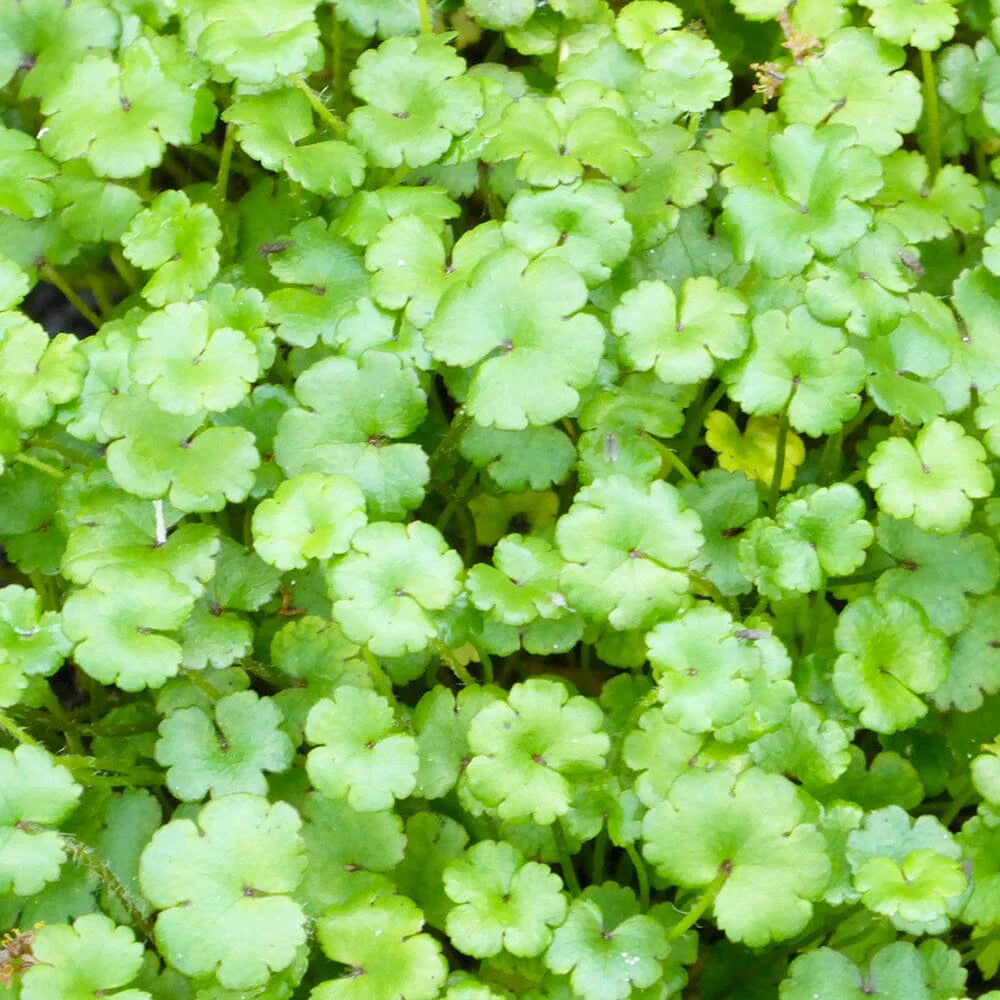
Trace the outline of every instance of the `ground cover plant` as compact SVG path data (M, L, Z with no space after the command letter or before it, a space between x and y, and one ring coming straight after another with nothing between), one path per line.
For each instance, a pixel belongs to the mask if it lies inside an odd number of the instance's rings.
M632 0L334 0L10 0L0 8L0 879L0 977L13 1000L283 1000L665 1000L995 999L1000 950L1000 508L994 495L1000 438L1000 2L944 0Z

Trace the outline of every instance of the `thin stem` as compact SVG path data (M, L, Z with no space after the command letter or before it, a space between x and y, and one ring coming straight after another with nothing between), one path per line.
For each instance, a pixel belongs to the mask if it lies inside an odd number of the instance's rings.
M699 920L712 904L728 877L729 872L722 870L717 876L705 889L682 920L672 927L666 936L669 943L679 940Z
M468 670L441 641L436 640L431 642L432 647L441 659L452 671L465 686L476 686L476 682Z
M37 747L42 747L41 743L13 721L5 712L0 711L0 728L16 740L19 744Z
M675 451L647 431L639 430L640 436L654 445L659 453L663 461L673 470L679 472L682 477L689 482L696 483L696 478L684 462L678 456Z
M928 181L932 183L941 166L941 135L939 111L934 66L930 51L920 50L923 81L924 102L927 122L927 157L929 173Z
M573 866L572 859L567 840L561 821L557 820L551 828L565 884L573 896L578 896L582 891Z
M843 438L843 429L841 428L826 439L817 469L816 476L816 482L820 485L824 485L834 469L836 468L842 448Z
M129 289L135 290L143 283L141 277L135 268L127 261L120 247L112 247L109 252L109 259L115 270Z
M789 428L789 409L798 387L798 381L794 381L780 416L774 468L770 489L769 510L774 515L781 493L781 485L783 478Z
M41 278L58 289L82 316L96 329L101 328L102 322L100 317L78 294L60 273L51 265L46 263L39 266L39 274Z
M650 895L650 888L648 874L643 860L634 844L626 843L625 849L634 869L638 885L639 904L641 912L645 912L649 909Z
M216 204L216 212L221 218L227 199L229 177L235 140L235 128L231 123L226 126L225 135L220 157L214 192L214 200Z
M13 456L13 461L20 462L43 472L53 478L60 479L65 478L65 473L55 467L32 456L25 453L19 453Z
M677 451L685 461L689 459L708 415L713 411L726 392L726 383L720 383L707 399L701 402L696 398L689 407L685 425L678 442Z
M591 885L599 885L603 882L605 862L609 842L609 838L606 827L602 827L601 831L598 835L594 842L593 853L591 867Z
M111 276L104 273L95 273L87 276L86 282L94 298L103 321L113 309L113 303L108 291L106 278Z
M394 706L396 701L391 682L374 655L365 645L362 649L362 654L372 676L376 691L384 696Z
M421 29L424 34L428 34L433 33L433 23L429 7L428 0L417 0L421 25Z
M294 75L290 77L292 82L307 98L314 111L331 130L339 135L345 134L347 130L345 123L327 107L319 96L300 75Z
M465 412L464 408L460 408L455 414L447 430L431 455L428 462L432 476L436 470L457 448L464 432L472 424L472 417Z
M341 22L334 11L332 17L331 42L331 78L333 94L333 106L337 114L341 114L343 102L343 30Z
M494 670L492 660L489 653L481 642L474 639L469 639L470 643L476 651L478 657L481 664L483 677L482 684L492 684L494 680Z
M111 869L90 846L69 834L61 833L60 836L67 853L74 862L92 873L123 908L131 924L139 934L149 942L153 943L153 927L144 915L139 902Z

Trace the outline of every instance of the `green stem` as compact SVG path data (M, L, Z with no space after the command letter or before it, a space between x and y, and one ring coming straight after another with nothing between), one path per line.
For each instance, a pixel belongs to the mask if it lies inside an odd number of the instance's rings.
M88 306L61 274L51 265L46 263L39 266L39 274L42 279L57 288L82 316L97 330L101 327L102 321L99 315Z
M208 682L208 681L199 671L182 668L181 674L208 697L213 703L219 699L221 692Z
M334 10L332 17L331 42L331 76L333 99L333 106L337 114L341 113L343 105L343 27Z
M60 479L65 478L65 473L55 467L32 456L25 453L19 453L13 456L13 461L20 462L43 472L53 478Z
M372 676L376 691L384 696L391 705L395 706L396 702L395 696L391 682L383 670L374 654L366 646L362 648L362 654Z
M421 25L421 29L424 34L428 34L433 33L433 23L429 7L428 0L417 0Z
M431 644L433 648L440 658L456 676L461 681L464 686L476 686L476 682L464 664L461 663L443 643L438 640L434 640Z
M143 914L140 903L110 868L89 845L66 833L59 833L67 853L74 862L94 875L104 887L119 903L126 913L131 924L139 934L149 942L153 943L153 927Z
M828 578L826 582L828 589L832 587L839 587L864 583L873 582L882 575L883 570L872 570L848 575Z
M574 869L571 855L565 833L561 821L557 820L551 827L565 884L573 896L579 896L581 888Z
M102 319L106 319L113 309L113 303L109 294L106 279L111 276L103 272L88 275L86 279L88 287L93 295Z
M691 483L696 483L696 478L687 466L670 447L645 430L640 430L640 436L654 445L659 453L663 461L674 471L679 472L682 478Z
M708 416L715 408L726 392L726 383L720 383L707 399L703 403L696 399L689 408L684 428L678 441L677 453L682 456L685 461L689 460Z
M594 842L591 870L591 885L599 885L603 882L605 862L609 841L606 825L598 835Z
M794 381L780 416L779 427L776 449L774 469L771 483L769 505L769 510L773 517L781 494L781 485L783 477L789 429L789 409L798 387L798 382Z
M314 111L329 128L338 135L344 135L347 130L345 123L326 106L319 96L300 75L294 75L290 77L292 82L307 98Z
M0 711L0 728L16 740L19 744L37 747L42 747L41 743L13 721L5 712Z
M667 935L668 942L673 942L679 940L700 919L713 903L717 895L728 877L728 872L723 870L717 876L705 889L683 919L671 928Z
M470 643L476 651L482 667L482 672L483 676L482 683L487 685L494 683L494 668L490 654L482 643L474 639L469 639Z
M637 879L639 902L641 912L645 912L649 909L650 895L650 888L648 874L643 860L638 851L632 843L625 844L625 850L632 864Z
M109 259L112 265L127 287L134 291L142 284L142 278L134 267L127 261L120 247L112 247L109 252Z
M462 436L472 422L472 417L465 412L464 408L460 408L455 414L447 430L429 458L428 462L432 476L443 461L447 459L458 446Z
M929 173L928 182L932 183L941 166L941 135L939 111L936 87L935 72L931 52L922 50L920 52L923 81L924 103L927 122L927 157Z
M843 443L843 429L841 428L827 438L817 467L816 480L819 485L824 485L831 474L837 467Z
M230 123L226 127L224 140L220 157L214 192L214 199L216 207L216 213L221 219L227 202L229 176L235 140L235 127Z

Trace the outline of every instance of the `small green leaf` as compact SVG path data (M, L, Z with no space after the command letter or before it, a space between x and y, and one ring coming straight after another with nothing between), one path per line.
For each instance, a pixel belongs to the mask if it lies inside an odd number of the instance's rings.
M157 947L175 968L189 976L216 975L222 986L243 991L264 984L271 974L289 967L306 938L305 919L300 906L291 897L302 878L306 860L299 831L302 823L294 809L285 802L269 803L265 798L240 792L207 803L195 819L175 819L159 829L141 855L139 878L142 891L159 911L155 925Z
M414 789L418 760L416 742L412 736L397 732L392 710L385 699L371 691L345 686L335 692L332 699L323 698L313 706L305 723L305 738L319 746L308 754L306 768L312 782L321 793L331 799L345 799L352 808L364 812L375 811L391 808L395 799L408 797Z
M900 437L893 437L877 445L871 456L866 479L874 490L879 508L898 518L913 518L917 527L927 531L954 532L964 527L972 516L973 500L990 495L993 488L993 477L985 463L986 451L976 439L966 434L960 424L939 418L920 430L914 443Z
M526 860L510 843L486 840L474 844L462 859L451 863L444 871L444 890L457 905L448 913L446 929L455 947L466 954L481 958L496 954L503 950L518 956L540 955L552 939L552 928L561 926L566 916L566 900L561 890L563 881L546 865Z
M263 559L282 570L304 567L310 559L324 560L347 551L354 533L367 522L364 510L364 496L355 481L345 476L304 473L281 483L272 498L264 500L253 513L254 548Z
M0 891L21 896L31 896L59 877L59 870L67 854L57 831L35 828L57 825L75 808L83 788L74 782L68 769L59 765L56 758L41 748L23 745L12 751L0 748L0 786L5 790L0 805Z
M142 963L143 947L135 938L131 928L115 925L105 914L87 913L76 918L71 926L55 923L46 925L37 931L31 949L35 962L25 972L20 996L26 1000L46 1000L51 997L58 997L62 1000L91 1000L96 996L113 996L122 1000L151 1000L151 994L144 990L133 989L117 992L118 988L132 982L138 974Z

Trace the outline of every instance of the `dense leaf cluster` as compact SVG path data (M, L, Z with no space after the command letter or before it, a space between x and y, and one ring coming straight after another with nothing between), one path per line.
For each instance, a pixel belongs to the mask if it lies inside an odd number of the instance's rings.
M983 998L1000 966L1000 382L1000 2L991 0L203 0L15 0L0 6L0 971L13 1000L505 1000L863 1000ZM47 286L72 304L81 329L56 330L37 304Z

